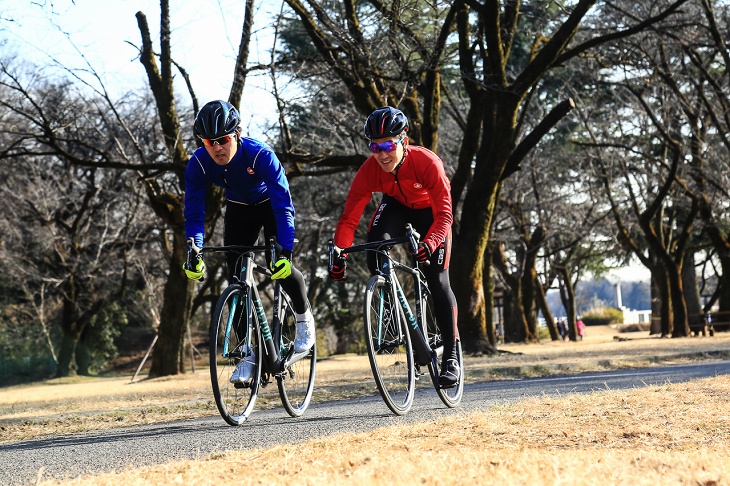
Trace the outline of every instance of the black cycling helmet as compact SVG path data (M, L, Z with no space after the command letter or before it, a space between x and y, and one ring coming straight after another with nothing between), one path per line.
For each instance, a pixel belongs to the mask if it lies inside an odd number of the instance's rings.
M196 115L194 126L194 134L201 139L216 139L235 132L240 124L240 115L237 109L230 103L220 100L208 102Z
M365 135L369 140L394 136L408 130L409 126L407 117L399 110L389 106L378 108L378 109L371 113L365 123L364 128Z

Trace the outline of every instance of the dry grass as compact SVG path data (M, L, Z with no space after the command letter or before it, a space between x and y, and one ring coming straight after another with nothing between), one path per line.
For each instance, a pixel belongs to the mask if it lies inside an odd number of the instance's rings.
M593 393L589 395L537 398L468 415L458 415L432 422L387 428L359 434L341 434L294 445L283 445L264 450L218 453L202 460L173 462L163 465L70 480L62 484L83 485L216 484L230 477L237 477L246 484L348 484L388 485L409 484L457 484L604 485L608 484L661 485L689 484L708 486L730 484L730 377L722 376L682 384L654 386L639 390ZM242 471L241 464L256 464L255 470ZM443 464L451 465L445 476Z
M588 395L537 398L468 415L457 415L434 422L383 429L363 434L343 434L265 450L220 453L201 460L175 462L157 466L71 480L65 484L213 484L234 476L251 483L345 484L563 484L592 485L615 484L648 485L663 484L730 485L730 377L724 376L681 384L649 387L641 390L595 393ZM51 434L68 434L80 431L177 419L216 415L206 369L193 374L128 383L130 377L53 380L37 384L0 389L0 431L4 442ZM489 357L466 357L466 370L470 381L642 366L730 356L730 332L710 338L665 339L649 338L646 333L628 335L629 341L616 341L617 332L610 328L590 328L586 340L577 343L561 342L502 346L502 355ZM318 362L315 402L376 393L366 357L348 355ZM270 387L256 408L281 406L274 387ZM257 477L241 476L241 463L257 464ZM452 465L445 477L442 471L443 463Z

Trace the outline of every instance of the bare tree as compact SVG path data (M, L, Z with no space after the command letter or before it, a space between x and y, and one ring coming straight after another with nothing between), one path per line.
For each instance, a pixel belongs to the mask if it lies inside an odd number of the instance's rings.
M21 290L30 321L39 325L45 341L57 364L56 376L90 373L90 358L99 350L84 348L83 343L101 314L109 311L124 292L127 259L144 231L140 196L134 188L134 179L119 173L106 173L96 168L78 168L66 158L44 153L43 146L35 140L38 120L36 114L48 114L57 108L67 119L55 118L52 122L74 127L79 138L92 139L96 134L96 127L85 125L86 117L77 111L66 112L66 107L76 103L66 86L43 85L37 93L44 105L36 105L37 112L33 113L24 95L13 96L9 89L3 102L7 111L4 138L8 143L0 149L0 159L22 161L3 173L5 183L0 193L6 209L1 219L5 243L0 250L0 257L11 283ZM76 157L84 157L85 146L68 144L67 153ZM60 331L59 343L52 335L57 324Z
M396 2L392 7L375 0L364 2L346 1L334 8L326 2L286 0L299 19L320 58L349 90L353 104L363 116L384 103L402 107L414 124L413 141L437 150L440 116L445 112L458 119L462 131L457 170L452 179L452 195L461 212L457 219L458 232L453 251L460 257L453 260L453 286L459 302L461 333L465 343L474 349L492 350L487 334L492 314L491 283L484 280L485 267L490 275L491 255L487 250L502 181L519 169L520 163L539 141L573 106L569 99L558 102L528 133L520 115L533 97L538 96L545 73L602 44L635 34L670 16L685 0L658 4L638 16L623 15L622 20L609 24L598 21L610 5L598 9L578 39L576 33L595 4L596 0L581 0L566 8L541 8L534 4L524 16L519 2L475 1L431 2L424 11L414 2ZM467 96L465 107L450 111L444 107L444 96L449 99L450 88L442 76L456 63L462 90ZM418 20L428 16L438 18L441 25L438 30L418 29ZM533 50L526 57L518 46L526 36L532 40ZM532 17L544 16L542 24L534 23Z

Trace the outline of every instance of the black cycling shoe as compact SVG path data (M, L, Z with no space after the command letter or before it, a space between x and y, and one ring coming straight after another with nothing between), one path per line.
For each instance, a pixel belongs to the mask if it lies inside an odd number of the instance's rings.
M456 385L458 382L460 374L460 368L457 359L448 359L445 366L442 366L441 372L439 378L439 385L443 388L450 388Z

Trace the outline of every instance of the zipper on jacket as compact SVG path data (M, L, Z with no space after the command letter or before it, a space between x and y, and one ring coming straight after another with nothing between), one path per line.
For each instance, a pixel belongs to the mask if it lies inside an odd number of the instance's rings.
M398 171L396 170L394 175L393 173L393 177L395 177L395 185L398 186L398 189L403 197L403 200L407 206L408 204L408 199L405 192L403 192L403 188L401 188L400 183L398 180Z

